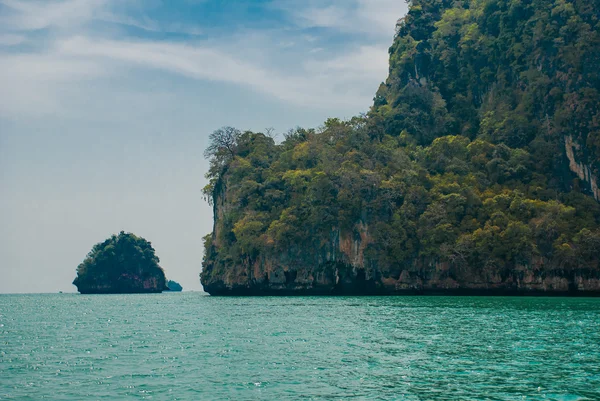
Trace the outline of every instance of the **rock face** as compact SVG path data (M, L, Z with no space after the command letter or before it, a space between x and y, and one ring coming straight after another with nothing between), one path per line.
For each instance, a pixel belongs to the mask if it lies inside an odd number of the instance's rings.
M593 197L600 202L600 190L598 186L598 180L594 174L594 170L588 165L577 161L576 152L581 152L582 147L576 142L573 139L569 134L565 138L565 153L569 162L569 169L589 188L587 188Z
M159 260L149 241L130 233L121 232L118 236L114 235L105 241L95 245L91 251L77 269L77 276L73 283L81 294L94 294L159 293L166 289L166 281L164 272L159 265Z
M311 245L291 246L284 250L261 255L254 262L248 259L235 261L219 258L219 243L213 243L207 253L201 278L204 290L212 295L387 295L418 294L476 295L541 295L600 296L600 270L595 266L561 266L543 258L535 258L522 265L513 264L481 266L465 264L458 260L442 262L434 259L412 259L399 264L381 265L377 258L370 258L365 252L373 241L369 226L361 221L356 224L352 231L344 232L337 228L333 228L328 239L316 238ZM222 215L219 208L226 204L221 198L214 206L216 215ZM226 196L224 189L221 196Z
M149 293L162 293L166 288L160 285L161 279L156 277L148 278L143 278L137 275L129 275L125 274L120 278L102 283L81 283L75 284L81 294L126 294Z

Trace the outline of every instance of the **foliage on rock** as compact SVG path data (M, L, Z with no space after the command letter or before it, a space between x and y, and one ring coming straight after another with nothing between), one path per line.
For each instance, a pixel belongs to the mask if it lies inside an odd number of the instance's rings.
M164 271L159 265L159 258L155 255L155 251L150 242L131 233L121 232L117 235L113 235L103 242L96 244L77 269L77 276L73 283L81 293L113 293L162 292L166 287L166 281Z
M183 287L177 282L172 280L168 280L166 285L169 291L179 292L182 291Z

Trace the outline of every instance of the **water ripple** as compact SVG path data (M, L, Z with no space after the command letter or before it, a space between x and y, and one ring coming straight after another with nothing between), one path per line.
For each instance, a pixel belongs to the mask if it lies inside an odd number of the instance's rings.
M45 295L0 295L0 400L81 399L231 400L286 399L321 400L339 399L358 400L600 400L600 299L531 298L413 297L214 298L195 293L87 296L67 294Z

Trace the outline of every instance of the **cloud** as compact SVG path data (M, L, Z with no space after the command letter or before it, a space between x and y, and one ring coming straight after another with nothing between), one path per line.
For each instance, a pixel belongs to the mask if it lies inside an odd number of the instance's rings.
M384 39L389 42L393 36L396 21L407 12L408 7L405 2L398 0L331 0L327 1L305 0L301 1L295 0L281 0L273 3L275 7L285 10L299 26L306 28L326 28L336 31L354 34L367 34L376 38Z
M112 11L104 11L94 16L99 20L106 22L132 27L150 32L161 33L172 33L193 36L203 35L205 32L200 27L196 26L179 23L174 23L162 24L153 20L147 16L143 16L136 18L126 15L120 15Z
M65 94L77 89L80 83L112 75L121 76L135 70L172 74L194 80L237 85L300 107L363 111L367 108L378 83L384 79L387 71L387 51L394 29L393 23L404 6L396 0L354 0L350 6L341 1L331 1L323 5L319 3L274 2L272 6L288 10L290 16L298 20L297 29L272 30L268 29L234 32L205 40L190 38L184 41L152 37L133 37L122 31L99 31L90 27L91 23L98 20L118 25L126 25L152 32L186 32L193 35L202 33L199 28L149 19L144 12L127 13L128 7L139 7L145 4L130 0L52 0L38 1L0 0L0 4L9 8L9 13L0 16L0 21L8 22L0 31L0 44L12 45L11 52L0 51L0 68L6 72L0 79L0 90L13 95L0 100L0 114L48 114L75 107ZM350 38L343 44L333 44L305 28L318 26L348 34L369 34L358 39ZM25 48L15 52L15 46L28 41L36 43L33 50ZM32 33L44 28L52 32L41 39Z
M356 52L329 59L305 61L299 70L294 73L280 70L277 66L269 65L265 66L223 51L220 46L212 47L201 44L193 45L169 42L122 41L116 40L95 40L85 37L75 37L59 43L57 52L68 57L90 60L102 65L111 62L116 63L115 70L131 65L138 68L160 70L194 79L221 82L249 87L256 91L291 103L321 107L334 103L351 107L358 107L364 100L364 94L354 88L365 76L380 77L385 73L385 65L386 53L380 49L365 47L361 47Z
M109 0L72 0L60 1L54 0L32 1L8 0L0 0L0 4L8 8L10 12L8 16L4 16L0 18L0 22L5 28L22 31L33 30L38 30L51 27L65 28L84 24L88 21L93 18L94 13L107 6Z
M24 35L8 34L0 34L0 46L14 46L19 45L23 43L27 40L25 36Z
M0 22L8 29L19 31L32 31L50 28L67 29L80 28L93 21L99 21L132 27L151 32L176 33L191 35L199 35L204 32L198 27L179 23L162 24L149 18L143 11L143 6L150 4L131 0L46 0L42 1L0 0L0 4L9 9L9 15L0 17Z

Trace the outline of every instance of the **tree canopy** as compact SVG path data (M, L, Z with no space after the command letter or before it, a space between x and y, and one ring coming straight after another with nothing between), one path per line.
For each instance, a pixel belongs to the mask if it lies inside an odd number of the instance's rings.
M113 235L103 242L96 244L77 268L77 276L73 283L81 293L119 293L142 292L162 292L166 287L165 273L159 264L159 260L150 242L131 233L121 232L117 235Z

